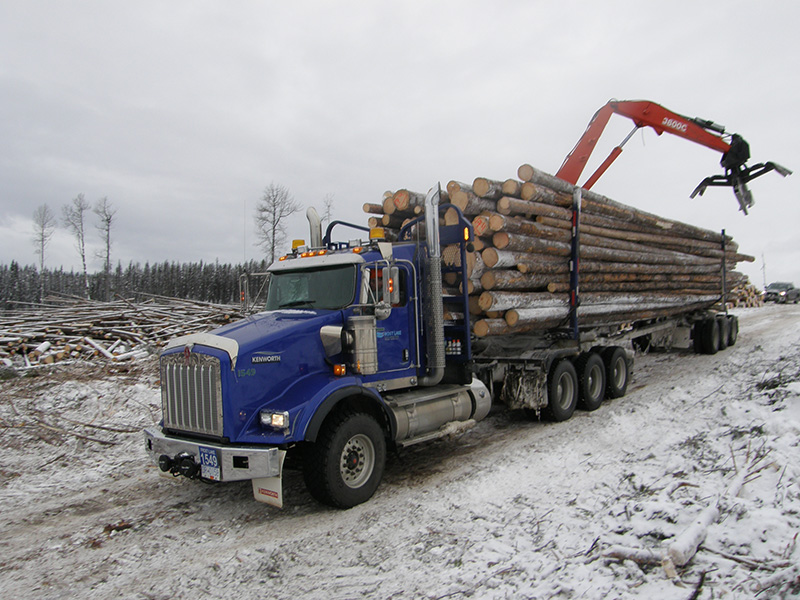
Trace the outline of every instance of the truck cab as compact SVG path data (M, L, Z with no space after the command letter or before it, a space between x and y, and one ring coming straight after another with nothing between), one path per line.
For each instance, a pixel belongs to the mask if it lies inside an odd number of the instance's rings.
M487 415L492 401L486 385L471 376L466 294L460 299L462 322L447 325L442 321L445 299L441 285L440 244L456 241L464 250L472 235L466 219L452 230L440 229L436 218L428 217L424 230L420 221L409 226L402 241L389 242L376 230L368 240L331 242L331 227L321 243L298 247L271 266L264 310L211 332L180 337L168 343L160 358L163 418L161 426L145 430L146 449L163 474L212 481L251 480L255 499L281 507L283 500L281 477L285 457L290 453L301 467L307 487L314 497L329 505L346 508L370 498L380 482L389 445L406 445L444 435L449 423L473 423ZM438 189L428 193L426 215L438 215Z

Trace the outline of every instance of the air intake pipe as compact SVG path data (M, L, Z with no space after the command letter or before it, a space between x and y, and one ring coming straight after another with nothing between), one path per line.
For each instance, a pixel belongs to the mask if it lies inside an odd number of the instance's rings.
M306 217L309 222L310 232L310 246L313 248L320 248L322 245L322 234L321 219L316 211L313 207L309 207L306 212Z
M426 290L423 308L423 319L427 341L428 374L419 378L419 386L435 386L443 379L445 368L445 351L443 317L441 258L438 223L440 192L440 186L438 185L429 190L425 202L425 221L428 255L426 260L425 277Z

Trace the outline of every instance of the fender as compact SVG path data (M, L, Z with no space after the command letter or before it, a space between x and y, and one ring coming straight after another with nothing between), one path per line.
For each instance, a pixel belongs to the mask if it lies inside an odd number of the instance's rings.
M318 405L316 410L309 421L305 431L304 440L308 442L315 442L320 429L326 417L328 416L338 403L347 398L355 396L360 396L373 399L380 408L386 417L390 425L392 440L397 430L396 421L392 412L388 409L385 403L381 397L374 389L368 388L358 385L348 385L348 386L337 389Z

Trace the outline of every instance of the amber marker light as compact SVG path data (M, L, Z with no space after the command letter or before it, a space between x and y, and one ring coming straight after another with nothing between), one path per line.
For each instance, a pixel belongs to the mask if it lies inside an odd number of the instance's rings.
M334 375L337 376L344 376L346 373L346 365L342 364L337 364L333 366Z

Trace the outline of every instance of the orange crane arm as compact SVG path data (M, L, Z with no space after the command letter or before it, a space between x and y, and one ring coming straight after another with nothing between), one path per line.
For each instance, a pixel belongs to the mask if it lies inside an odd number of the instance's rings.
M634 127L628 135L608 156L582 187L589 190L621 153L624 145L639 128L650 127L659 135L667 132L713 149L723 154L721 164L725 169L725 174L708 177L696 188L692 195L702 194L707 186L732 186L743 211L747 214L747 210L753 203L752 196L746 186L747 182L773 169L785 176L792 172L772 162L747 167L746 163L750 156L749 145L740 135L732 134L729 142L724 139L725 127L708 120L687 117L673 112L656 103L648 101L623 101L611 100L595 113L583 135L564 161L556 176L572 184L576 184L612 114L617 114L630 118L634 123Z

